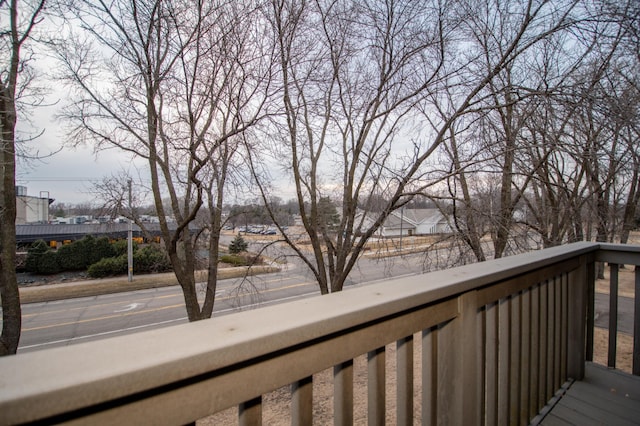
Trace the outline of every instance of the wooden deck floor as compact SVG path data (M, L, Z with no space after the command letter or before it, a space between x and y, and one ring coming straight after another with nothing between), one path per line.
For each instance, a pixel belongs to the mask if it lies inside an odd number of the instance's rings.
M542 420L541 424L546 426L567 425L640 425L640 377L631 375L615 370L611 370L599 365L587 363L584 381L575 381L557 401L551 410Z

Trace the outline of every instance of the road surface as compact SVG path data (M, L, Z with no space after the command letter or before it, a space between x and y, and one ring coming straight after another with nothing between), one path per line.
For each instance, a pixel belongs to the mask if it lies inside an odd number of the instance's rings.
M147 290L23 305L23 328L18 353L73 344L187 322L182 293L178 286ZM216 297L214 316L224 315L244 309L250 309L300 298L320 295L315 279L308 269L297 260L282 272L252 277L248 280L236 279L219 281ZM348 278L345 288L391 278L423 272L423 256L417 255L377 260L361 259ZM630 334L633 321L633 299L621 297L619 304L619 331ZM608 295L596 294L596 326L608 329Z
M180 288L176 286L155 289L23 305L22 335L18 353L72 344L187 322L183 298ZM305 266L294 263L281 272L251 277L247 280L233 279L220 281L217 288L214 316L224 315L243 309L249 309L320 294L315 279ZM378 261L362 259L347 280L346 288L383 279L422 272L422 264L420 256Z
M618 296L618 314L617 319L618 331L633 336L634 304L634 299L627 297ZM595 295L595 326L609 330L609 294L597 293Z

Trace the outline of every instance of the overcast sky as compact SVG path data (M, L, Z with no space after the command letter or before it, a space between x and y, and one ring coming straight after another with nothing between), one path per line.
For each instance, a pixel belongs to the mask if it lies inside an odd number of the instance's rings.
M95 197L90 191L92 181L100 181L103 177L118 174L123 170L130 171L133 175L137 175L129 156L114 149L94 154L92 146L73 148L63 145L67 138L64 130L55 116L59 106L35 107L31 115L33 126L28 126L24 120L19 124L19 128L33 133L32 127L40 131L44 130L43 134L35 140L27 142L31 154L37 153L41 158L37 160L32 159L28 161L19 158L16 173L16 185L27 186L27 194L33 196L47 196L61 202L74 204L83 203L91 203ZM65 101L61 98L58 105ZM46 155L55 152L52 156Z
M40 192L48 192L48 197L67 204L90 203L96 197L90 193L92 181L99 181L105 176L109 176L113 173L117 174L119 170L127 170L131 168L128 158L115 152L100 153L97 159L90 148L79 148L75 150L65 149L49 158L38 161L31 161L30 166L19 165L16 178L17 185L27 186L28 195L47 197Z
M148 170L143 159L132 160L131 155L114 148L96 153L93 146L72 147L67 143L68 139L65 128L57 116L68 101L68 89L52 77L57 67L56 61L44 51L39 51L28 64L36 70L35 84L48 92L42 105L28 108L19 112L17 130L27 142L23 142L31 159L26 160L18 156L16 167L16 185L27 187L27 195L53 198L57 203L74 204L100 204L92 192L92 183L101 181L106 177L126 173L132 176L134 181L142 179L145 185L149 185ZM285 200L295 197L295 190L288 178L284 176L281 163L271 171L270 183L276 187L274 194ZM226 198L228 203L239 203L255 199L259 194L233 193ZM28 140L32 135L43 133L33 140Z

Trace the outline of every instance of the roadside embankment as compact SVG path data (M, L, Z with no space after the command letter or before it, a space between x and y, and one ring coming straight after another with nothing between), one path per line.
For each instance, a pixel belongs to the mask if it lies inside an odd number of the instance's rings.
M179 285L173 273L158 274L140 275L134 277L133 282L128 282L127 276L91 280L23 287L19 288L21 304L34 303L82 297L90 297L99 295ZM278 272L279 268L271 266L254 266L250 268L244 267L223 268L218 271L218 279L236 278L274 272ZM199 282L206 281L207 271L198 271L196 277Z

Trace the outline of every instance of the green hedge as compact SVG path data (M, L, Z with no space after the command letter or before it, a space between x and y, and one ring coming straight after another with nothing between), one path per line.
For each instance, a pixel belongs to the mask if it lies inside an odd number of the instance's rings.
M160 248L153 246L147 246L134 252L133 257L134 274L153 273L171 271L171 265L167 256ZM125 274L128 272L128 258L126 253L114 257L104 258L90 266L87 271L90 277L97 278Z
M107 237L101 237L94 240L93 245L91 248L89 255L89 265L95 263L104 258L117 256L114 246Z
M125 240L118 240L112 243L111 246L114 251L115 252L111 255L115 257L128 253L128 242L125 238ZM133 250L134 254L136 252L138 248L138 244L134 242L133 243Z
M164 272L172 270L170 261L164 251L157 247L153 246L147 246L134 253L133 258L134 272L139 273L153 273Z
M54 274L62 271L62 268L59 262L57 252L51 250L43 240L35 241L28 250L27 257L25 263L25 269L29 272L37 274L46 275Z
M112 244L106 237L96 238L87 236L79 240L61 247L56 251L51 250L44 241L40 240L32 244L28 251L25 263L25 269L30 272L38 274L51 274L66 271L87 270L89 276L97 278L115 275L126 274L128 266L127 255L127 240L120 240ZM172 269L169 259L159 246L151 245L139 249L136 243L133 248L134 273L153 273L169 271Z
M224 255L220 257L220 262L230 264L236 266L246 266L247 264L246 259L240 256L232 254L228 254L230 255Z
M224 255L220 257L220 262L230 264L235 266L239 266L258 265L263 263L264 259L260 256L246 252L242 252L237 254L230 254Z
M45 252L51 251L46 243L42 240L38 240L33 243L29 248L27 254L27 258L25 264L25 268L28 272L35 273L39 273L39 264L42 257Z
M61 272L61 267L58 261L58 257L55 251L49 250L42 254L39 261L37 273L39 274L46 275L55 274Z
M127 274L128 264L127 254L114 257L104 258L88 267L87 273L90 277L97 278L101 278L109 276Z
M95 263L104 258L116 256L116 251L113 246L105 236L97 239L89 235L79 240L67 245L62 246L58 250L58 259L61 267L65 270L86 270L90 265Z

